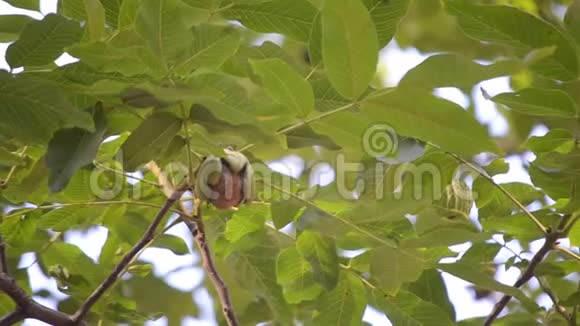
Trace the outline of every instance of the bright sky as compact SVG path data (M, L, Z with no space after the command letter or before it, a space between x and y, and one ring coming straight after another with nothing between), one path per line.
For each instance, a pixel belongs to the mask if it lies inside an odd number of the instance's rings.
M191 255L177 256L167 250L150 248L143 252L141 259L153 264L155 275L164 276L170 285L183 291L192 291L196 301L202 304L200 319L189 318L183 321L182 325L216 325L214 312L208 304L211 300L206 289L196 289L201 283L204 271L192 265L198 265L199 258L195 253ZM481 86L491 95L510 91L507 76L486 81L474 87L477 119L488 126L492 136L501 136L507 133L507 122L497 111L493 103L484 99L479 90ZM474 300L473 292L467 288L471 284L448 274L443 273L450 298L455 307L458 320L487 315L491 310L495 301L490 300ZM420 54L414 49L402 50L392 41L381 53L379 65L389 71L385 81L387 86L395 86L407 71L423 61L427 57ZM66 241L77 245L92 259L97 260L107 236L106 229L100 226L87 233L72 231L66 233ZM494 176L495 181L500 183L517 181L531 183L519 157L509 157L505 160L511 165L508 174ZM57 0L41 0L41 13L15 8L0 0L0 14L24 14L39 19L50 12L56 12ZM42 289L48 290L60 298L66 297L57 290L55 281L44 277L36 264L28 269L32 289L36 291ZM441 88L436 90L437 95L457 103L465 108L469 101L457 88ZM294 155L274 163L270 166L277 170L283 166L290 167L289 174L294 175L300 173L302 160ZM381 313L371 308L367 308L363 320L377 326L391 325L388 319ZM499 281L509 285L513 284L519 275L519 270L512 268L506 272L499 268L497 274ZM191 251L191 238L186 228L182 226L171 229L169 233L186 238ZM319 183L326 184L332 181L334 173L328 169L322 169L317 179ZM9 44L0 43L0 69L10 70L4 59L4 54ZM34 260L34 254L25 254L20 263L20 269L29 266ZM512 254L503 248L495 261L504 263ZM71 62L75 59L66 54L57 59L57 64L63 65ZM55 307L55 301L34 297L38 301L50 307ZM522 249L516 241L512 241L507 245L518 253ZM548 131L545 127L537 127L531 134L542 135ZM464 244L451 248L459 253L466 250L470 244ZM28 320L23 325L45 325L43 322ZM166 325L166 320L162 318L155 322L146 325ZM541 245L541 239L532 244L532 251L538 250ZM541 301L541 305L552 306L545 296ZM528 161L535 159L531 153L525 157ZM531 254L522 254L527 258L531 258ZM530 284L538 286L534 279ZM496 240L502 243L502 239L498 236ZM501 295L496 294L495 300Z

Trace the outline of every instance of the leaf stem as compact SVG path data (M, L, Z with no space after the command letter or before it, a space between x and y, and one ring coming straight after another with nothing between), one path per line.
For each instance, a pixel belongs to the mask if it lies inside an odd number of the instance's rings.
M142 206L146 207L159 208L163 207L160 205L144 202L121 200L123 201L110 201L88 202L62 203L60 204L43 205L32 208L26 209L10 214L6 215L5 218L11 218L15 216L19 216L36 210L76 206L96 206L107 205L120 204ZM182 214L183 212L173 209L168 210L174 213Z
M0 181L0 187L6 186L7 185L14 174L17 168L17 165L13 165L10 169L7 175L4 180ZM28 148L26 145L18 155L21 158L23 158Z
M554 308L565 320L570 321L571 315L571 314L567 312L565 308L559 304L559 300L558 299L554 293L545 283L542 279L541 277L536 277L540 286L543 291L550 299L553 303Z
M580 255L577 254L571 250L560 245L557 245L553 248L564 253L568 255L572 258L580 262Z
M160 187L161 186L157 183L137 177L131 175L125 172L112 168L108 167L101 163L100 162L94 161L95 166L96 166L105 170L113 172L124 176L131 179L151 185L156 187Z

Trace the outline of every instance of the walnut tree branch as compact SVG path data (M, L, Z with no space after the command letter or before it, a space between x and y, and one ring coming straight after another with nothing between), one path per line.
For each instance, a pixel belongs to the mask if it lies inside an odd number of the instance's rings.
M18 307L16 311L3 318L1 325L11 325L11 322L23 320L17 320L21 317L37 319L51 325L64 326L75 325L75 323L71 316L44 306L36 302L19 286L17 284L15 280L5 273L0 273L0 290L10 297L15 302Z
M549 297L553 304L555 311L561 315L565 320L570 321L571 317L571 314L567 312L566 308L560 305L559 301L555 294L554 293L544 282L541 277L537 277L538 282L543 292Z
M24 320L26 316L25 315L23 311L19 308L17 308L17 309L1 318L0 319L0 326L5 326L12 325Z
M201 215L201 209L198 208L195 221L185 218L184 221L191 233L193 237L201 257L203 266L210 278L218 294L218 296L222 306L222 311L229 326L235 326L239 325L230 297L228 289L225 283L219 274L213 260L207 239L206 239L204 226Z
M535 270L544 259L547 254L555 247L557 240L566 235L563 230L569 220L570 216L564 216L561 220L556 229L546 228L546 233L544 237L545 240L542 246L531 259L530 263L514 284L513 287L518 288L527 283L535 274ZM492 311L483 323L483 326L487 326L491 325L512 298L510 295L504 295L494 307Z
M8 274L8 267L7 263L5 243L2 237L0 235L0 273L3 273ZM0 221L1 223L1 219Z
M166 201L153 220L151 224L137 244L123 257L119 263L109 275L94 291L85 301L73 316L73 319L76 323L82 321L91 308L110 287L115 283L118 277L122 274L125 269L144 247L154 238L156 230L160 224L163 218L170 209L173 204L180 199L183 194L187 189L187 186L183 185L176 188Z
M193 217L183 214L180 218L186 225L190 231L202 260L202 264L206 272L209 276L218 294L224 316L229 326L235 326L239 325L230 297L227 286L221 277L214 263L209 245L205 235L205 231L201 213L201 207L195 207ZM162 187L163 192L167 195L172 187L171 183L168 178L154 161L150 161L147 166L152 173L157 177L159 183ZM181 211L187 212L183 202L181 202ZM198 205L194 199L194 205Z

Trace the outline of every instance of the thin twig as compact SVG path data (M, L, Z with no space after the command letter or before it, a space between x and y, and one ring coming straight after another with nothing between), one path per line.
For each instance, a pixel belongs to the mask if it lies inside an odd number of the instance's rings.
M541 277L536 277L537 280L540 286L543 291L550 299L553 303L554 308L562 317L568 321L570 321L571 315L571 314L567 312L565 308L559 304L559 300L558 299L554 293L544 282Z
M1 235L0 238L0 273L3 273L8 274L8 265L7 263L5 243Z
M117 279L138 253L154 238L156 230L163 218L170 209L173 204L180 199L183 194L187 189L187 186L179 186L166 201L143 236L138 243L134 245L132 249L123 257L119 263L109 275L95 290L85 301L73 316L73 320L76 322L82 321L91 308L105 292L108 289L114 284Z
M202 264L215 288L222 306L222 312L229 326L235 326L239 325L230 297L228 289L225 283L219 274L213 260L209 244L206 238L204 226L201 215L201 209L198 208L195 220L185 219L183 220L190 231L194 239L200 255L202 259Z
M535 270L544 259L547 254L553 249L557 240L563 236L563 232L562 230L567 224L570 216L564 216L555 230L547 227L544 244L532 258L529 264L514 284L513 287L518 288L527 283L535 274ZM510 295L504 295L494 307L492 311L483 324L483 326L487 326L491 325L512 298Z
M20 308L16 308L14 311L8 314L1 318L0 319L0 326L6 326L15 324L25 319L25 317L26 317L24 313Z
M62 326L67 326L77 324L73 321L72 317L59 311L46 307L34 301L22 288L17 285L16 281L6 274L4 273L0 273L0 290L10 297L18 306L26 317L40 320L51 325Z
M230 297L228 289L225 283L219 274L213 260L209 244L205 235L205 231L200 208L194 209L196 216L190 216L186 214L186 209L183 202L179 202L181 209L184 213L180 215L180 218L165 228L166 230L183 221L190 231L194 240L199 253L202 259L202 264L206 272L209 276L217 292L222 308L223 313L228 325L233 326L239 325ZM158 178L160 184L162 184L164 189L172 186L169 181L154 161L148 163L148 167L153 174ZM194 205L199 205L194 199Z
M571 250L560 245L557 245L553 248L564 253L568 255L579 262L580 262L580 255L572 251Z

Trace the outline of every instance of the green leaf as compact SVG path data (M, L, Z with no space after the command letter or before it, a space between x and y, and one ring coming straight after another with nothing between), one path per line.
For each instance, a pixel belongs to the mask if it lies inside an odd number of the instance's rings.
M10 45L6 52L6 60L11 67L15 68L23 66L40 66L52 63L55 60L63 53L64 48L79 41L82 33L82 30L78 23L74 22L56 14L48 14L40 21L32 21L24 27L18 40Z
M279 59L265 59L260 61L252 60L250 62L254 70L262 79L262 83L269 95L279 103L287 106L293 110L301 118L305 118L308 114L314 110L314 97L312 89L309 83L286 63Z
M134 130L122 146L121 153L123 160L123 166L125 170L131 171L135 171L140 165L156 159L167 147L175 136L181 130L182 121L173 115L166 113L155 113L143 121L136 130Z
M486 151L496 152L495 145L490 141L486 128L481 125L467 112L453 102L438 98L427 92L414 89L394 89L375 93L369 96L362 104L362 108L377 123L387 123L400 135L413 137L436 144L446 150L465 155L471 155Z
M22 77L14 77L0 71L0 131L3 135L7 135L25 143L45 144L50 139L54 131L61 128L77 127L93 131L94 126L89 114L77 111L67 99L65 94L60 89L50 82Z
M90 38L93 42L101 39L105 30L105 9L99 0L84 0L85 9L88 14L88 19L87 24Z
M287 144L288 148L298 148L316 146L321 146L331 150L337 150L341 148L328 137L324 135L319 134L315 132L309 126L305 126L291 131L286 134Z
M232 26L220 26L203 24L193 27L193 44L189 50L184 61L179 63L175 70L189 74L193 70L204 67L204 68L217 69L223 65L225 61L231 57L237 50L241 40L241 33L239 29Z
M547 135L541 136L532 136L527 142L525 146L531 150L535 153L546 153L552 151L564 152L568 152L573 149L574 145L574 139L570 131L563 129L556 128L548 131Z
M107 25L112 27L117 28L119 14L121 6L124 4L125 0L99 0L102 4L105 10L105 21Z
M476 243L471 246L464 254L461 258L462 262L469 262L473 264L484 265L493 264L495 258L499 252L502 248L502 245L495 243Z
M378 40L378 48L380 49L386 46L393 37L401 20L407 11L410 4L410 0L391 0L387 1L379 0L362 0L366 7L375 26ZM309 58L312 65L320 64L322 60L322 16L319 12L315 17L308 41ZM322 9L324 1L319 1L315 6L320 9ZM310 1L314 4L315 1Z
M289 110L282 106L269 102L267 97L258 99L255 97L250 98L247 92L238 81L229 75L214 73L203 73L195 76L191 83L192 87L204 94L210 93L213 96L205 96L195 101L200 105L195 105L190 112L194 122L201 123L205 120L211 120L197 115L196 108L207 108L209 114L221 121L216 121L214 125L203 124L215 132L224 129L227 123L237 126L236 130L240 131L238 137L243 133L242 127L249 127L255 130L274 131L293 120L288 119ZM257 134L254 130L253 134L263 141L267 139L266 135Z
M329 79L336 90L343 96L350 99L356 99L367 89L375 73L378 60L378 42L374 25L366 8L359 0L327 0L322 11L322 55Z
M153 51L167 65L173 65L179 57L183 56L192 43L191 33L188 29L182 18L181 11L176 0L142 0L140 6L135 22L135 27L137 31L147 42Z
M139 277L144 277L148 275L152 272L153 268L153 265L149 264L135 264L133 265L132 265L127 268L127 272Z
M183 319L193 316L199 316L199 307L192 296L190 291L182 291L168 285L164 279L155 276L153 272L144 277L132 277L128 282L124 283L128 292L132 293L131 297L135 302L138 312L146 312L151 315L152 312L163 314L169 324L180 324ZM110 322L111 324L130 323L146 324L146 321L140 322L144 319L142 313L138 313L132 312L126 320ZM118 300L111 300L109 305L119 305ZM110 317L111 313L105 313L104 316ZM147 319L156 319L152 316L148 316ZM115 307L114 310L126 310ZM155 296L148 295L156 292ZM125 317L127 312L122 312Z
M221 12L223 16L229 19L237 20L250 29L263 33L279 33L299 41L307 42L314 18L317 12L315 8L306 0L273 0L271 1L261 2L254 4L237 4Z
M347 154L349 158L363 155L365 148L364 142L365 132L371 125L367 117L359 112L344 111L330 115L322 119L310 123L311 127L320 135L324 135L332 139L337 145L341 146L342 150ZM394 151L396 144L391 144L386 141L386 147L393 145L390 149ZM343 127L348 125L348 128Z
M319 313L314 319L314 324L319 325L339 325L343 326L360 324L364 310L366 305L365 290L360 279L351 273L341 272L338 284L332 291L323 293L318 300L318 307Z
M167 249L171 251L177 255L185 255L190 254L190 250L182 237L177 236L169 234L162 234L156 241L151 244L151 247L155 247L160 248Z
M567 10L564 18L564 22L565 26L568 31L574 38L579 45L580 43L580 3L577 1L573 1L569 6Z
M542 238L543 235L539 229L532 223L527 215L523 213L518 213L516 214L508 215L495 218L491 218L481 219L481 223L484 230L491 232L499 232L510 235L521 241L528 242ZM556 225L558 221L557 215L548 214L544 211L535 211L533 214L545 225Z
M61 208L52 210L42 216L38 223L38 228L45 230L50 229L56 232L64 232L74 227L83 226L90 224L97 224L97 220L101 215L105 208L105 206L86 207L71 206Z
M313 23L312 28L309 35L308 44L308 58L311 65L321 65L322 57L322 16L320 12L318 12L315 17Z
M281 229L289 223L293 221L305 208L305 204L297 199L291 198L292 199L286 200L273 201L270 206L271 213L272 219L274 224L277 229Z
M410 5L411 1L409 0L391 0L387 1L381 0L362 0L368 10L376 29L379 43L379 48L382 48L388 44L394 36L400 21L405 15Z
M400 82L400 86L405 86L418 87L430 89L440 87L457 87L461 89L469 90L476 84L482 81L502 76L514 74L521 70L521 66L518 62L509 60L498 61L492 64L486 65L481 65L461 55L455 54L437 54L429 57L420 64L416 66L407 73Z
M455 320L455 310L449 298L446 286L440 273L435 269L428 269L423 271L420 278L416 281L410 284L408 290L421 299L439 307L447 316L446 320ZM403 297L408 296L408 293L401 291L397 297ZM395 299L394 301L400 303L402 298L399 298L399 300Z
M139 8L139 0L124 0L121 4L119 9L118 24L119 28L129 28L134 26L137 15Z
M301 255L310 263L315 279L321 283L327 290L333 289L338 281L339 271L339 266L336 246L333 238L322 236L316 232L308 231L303 231L298 238L296 245Z
M42 159L38 159L30 169L24 171L24 177L18 181L12 180L2 192L2 196L12 203L16 204L25 203L25 202L39 205L45 201L48 195L48 170L46 167L45 163Z
M49 189L53 192L58 192L65 188L76 171L82 167L92 163L96 156L100 145L106 130L106 122L104 113L100 104L94 107L94 113L93 117L95 126L95 132L90 132L81 128L65 129L57 131L49 143L46 156L45 161L50 173L49 178Z
M529 174L534 185L541 188L550 197L555 200L562 198L569 198L571 186L576 183L577 177L562 171L546 171L542 169L536 164L532 163L529 168Z
M289 303L294 304L315 299L321 293L322 289L321 285L314 281L314 276L311 268L309 264L300 254L296 248L287 248L280 252L276 262L276 269L277 281L283 288L284 296Z
M30 17L23 15L0 15L0 43L4 43L12 42L18 39L21 32L27 23L35 20Z
M5 242L11 247L17 248L26 245L34 235L37 225L37 220L35 216L28 215L21 219L20 216L15 216L11 218L3 218L2 224L0 222L0 234Z
M545 261L537 267L535 276L547 276L552 275L558 277L564 277L568 275L573 273L577 273L578 269L578 261L568 260L570 261L554 261L556 262ZM524 268L527 266L522 266L520 267Z
M101 276L104 276L104 270L96 264L78 247L72 244L61 242L55 242L42 254L41 259L46 266L59 265L67 269L70 276L77 275L82 275L86 279L96 283L101 281Z
M487 233L478 232L471 226L460 223L449 222L448 225L444 225L436 227L420 234L418 238L414 238L404 239L401 244L402 247L407 248L428 248L432 247L445 246L445 247L470 241L475 242L487 240L491 237L491 234Z
M285 300L282 289L277 282L276 273L276 260L280 252L279 245L271 233L260 238L257 246L248 251L235 251L227 257L227 261L231 269L236 271L236 277L246 289L250 290L255 294L265 299L269 308L272 313L272 317L279 322L286 324L290 324L291 316L288 304Z
M534 50L556 46L555 52L530 64L533 70L547 77L562 80L568 80L576 78L578 71L576 54L575 50L563 35L551 25L530 14L510 6L488 5L474 5L470 1L452 0L446 0L446 4L449 12L457 17L459 25L465 34L478 40L500 45L513 49L521 58Z
M311 86L312 86L315 98L316 110L323 112L330 111L330 110L345 106L352 102L343 97L333 88L331 83L325 76L321 76L317 78L313 76L310 80Z
M538 307L534 301L530 299L519 289L500 283L487 274L478 267L470 263L461 262L450 264L437 264L437 268L472 283L477 286L485 289L502 292L518 299L526 308L530 312L536 311Z
M370 267L372 277L378 280L382 289L390 295L394 295L398 292L403 283L413 282L419 279L424 267L423 253L419 250L409 249L399 249L383 246L373 249L373 255Z
M82 63L102 73L106 73L111 72L120 73L126 76L131 76L140 74L149 73L153 70L156 65L154 67L148 66L147 56L150 51L147 47L141 46L117 47L109 43L98 41L99 42L82 43L74 45L68 48L68 52L72 55L80 59ZM96 87L92 87L97 91Z
M35 11L39 11L40 9L39 4L40 0L5 0L7 3L15 7L32 10Z
M560 90L552 89L554 90L535 88L526 88L513 93L502 93L487 99L497 103L503 104L512 110L522 114L538 116L548 116L563 117L567 118L576 117L578 113L576 104L568 94Z
M266 41L259 46L250 46L243 44L240 45L236 53L223 67L224 71L233 75L245 77L249 77L253 80L256 80L249 62L251 58L256 60L278 58L284 61L300 72L304 67L304 66L297 63L293 57L278 45L270 41Z
M260 230L264 228L265 216L261 214L243 214L243 211L234 215L232 219L228 221L224 235L227 240L233 243L245 237L252 233Z
M395 325L420 326L450 326L455 324L449 316L433 303L422 300L421 298L410 292L401 290L395 297L388 297L373 289L372 294L372 302L385 312L391 322Z

